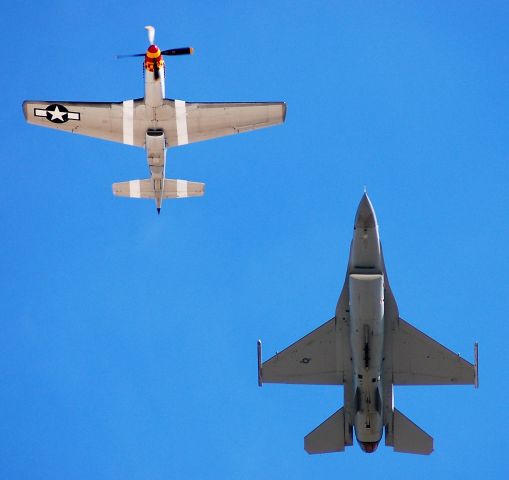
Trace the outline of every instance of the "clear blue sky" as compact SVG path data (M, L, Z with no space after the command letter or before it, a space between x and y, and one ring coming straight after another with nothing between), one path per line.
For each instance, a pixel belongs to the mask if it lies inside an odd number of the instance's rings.
M509 112L509 3L502 1L357 2L271 1L223 2L103 2L42 1L5 3L0 20L3 65L0 156L4 162L0 194L1 233L0 479L191 479L328 478L388 475L395 479L489 478L507 471L508 338ZM402 317L472 361L473 340L480 341L481 387L396 388L395 406L435 438L435 452L431 457L405 456L383 447L369 457L356 445L343 454L309 457L303 450L303 436L342 405L341 388L269 385L259 389L256 382L256 339L263 338L265 358L332 317L344 277L354 214L365 184L378 214L388 272ZM143 96L142 66L139 59L115 61L114 54L143 52L147 45L144 24L156 25L156 42L163 48L193 45L196 55L168 60L167 96L192 101L287 101L288 113L285 126L183 147L168 151L168 177L207 182L204 198L167 202L158 218L153 203L112 197L112 182L148 177L144 150L25 125L21 109L23 99L119 101Z

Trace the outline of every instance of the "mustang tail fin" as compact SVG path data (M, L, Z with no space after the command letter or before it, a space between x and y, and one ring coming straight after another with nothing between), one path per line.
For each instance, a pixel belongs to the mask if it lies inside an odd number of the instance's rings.
M304 442L305 450L310 454L338 452L344 451L345 445L345 427L344 408L341 408L305 437Z
M204 183L175 179L148 179L144 180L134 180L126 182L119 182L112 185L113 195L134 198L144 198L153 199L158 198L162 199L175 198L182 198L200 196L204 195L205 184Z
M431 454L433 450L433 438L425 432L400 412L396 409L394 409L393 415L392 430L391 434L386 432L386 445L393 446L394 450L398 452L427 455Z

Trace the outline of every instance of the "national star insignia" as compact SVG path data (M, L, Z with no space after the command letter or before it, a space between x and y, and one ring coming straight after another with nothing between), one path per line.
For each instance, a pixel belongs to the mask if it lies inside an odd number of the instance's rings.
M66 115L67 111L65 110L60 111L58 107L58 105L56 105L53 111L47 110L47 114L48 113L52 116L51 121L55 121L59 120L63 122L64 120L64 115Z
M50 121L54 123L64 123L70 120L80 120L80 112L71 112L64 106L60 104L51 104L44 109L38 108L34 108L34 115L37 117L45 117Z

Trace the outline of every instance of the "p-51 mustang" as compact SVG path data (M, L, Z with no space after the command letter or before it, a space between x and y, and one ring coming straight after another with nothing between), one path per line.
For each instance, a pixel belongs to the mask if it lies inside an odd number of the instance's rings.
M475 363L471 364L400 318L397 305L389 284L379 237L377 220L370 200L365 193L358 207L345 282L337 304L335 317L262 364L261 359L261 342L258 340L258 381L260 386L264 383L344 385L344 406L305 437L304 445L307 452L313 454L344 451L345 446L353 445L353 429L363 452L375 452L385 428L385 444L402 453L429 454L433 451L433 439L394 407L393 385L447 385L470 384L478 386L477 343L474 348Z
M120 56L125 57L144 57L145 89L145 98L111 103L92 102L24 101L23 108L25 119L32 124L141 147L145 147L151 178L113 184L113 193L118 196L155 199L157 210L159 214L163 199L203 196L205 183L165 178L166 156L167 148L276 125L284 122L286 114L286 104L282 102L222 103L199 103L165 99L165 65L163 57L192 54L193 48L180 48L161 51L154 43L155 31L152 26L146 26L150 45L145 53Z

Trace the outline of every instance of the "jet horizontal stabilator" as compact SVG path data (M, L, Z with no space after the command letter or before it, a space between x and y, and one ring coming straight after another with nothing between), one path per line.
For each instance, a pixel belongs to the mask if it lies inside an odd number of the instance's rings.
M385 432L385 444L402 453L429 454L433 451L433 439L393 406L393 385L461 385L472 384L478 388L478 344L474 343L474 364L470 363L420 331L401 318L387 276L379 235L377 219L371 202L365 192L357 209L345 281L336 308L335 316L318 328L263 363L261 341L258 341L258 384L269 383L332 385L344 385L344 406L306 436L304 440L304 449L311 454L339 452L352 445L354 434L363 452L375 452Z
M287 105L283 102L209 102L201 103L165 98L165 65L164 58L191 54L195 51L190 47L161 50L155 43L155 28L147 25L149 45L145 53L118 56L118 58L135 57L144 57L144 97L117 102L73 102L28 100L23 103L23 111L27 123L144 148L151 178L113 184L113 195L134 198L147 198L155 200L157 210L159 214L164 199L203 196L205 188L205 183L166 178L166 149L192 143L277 125L285 121Z

